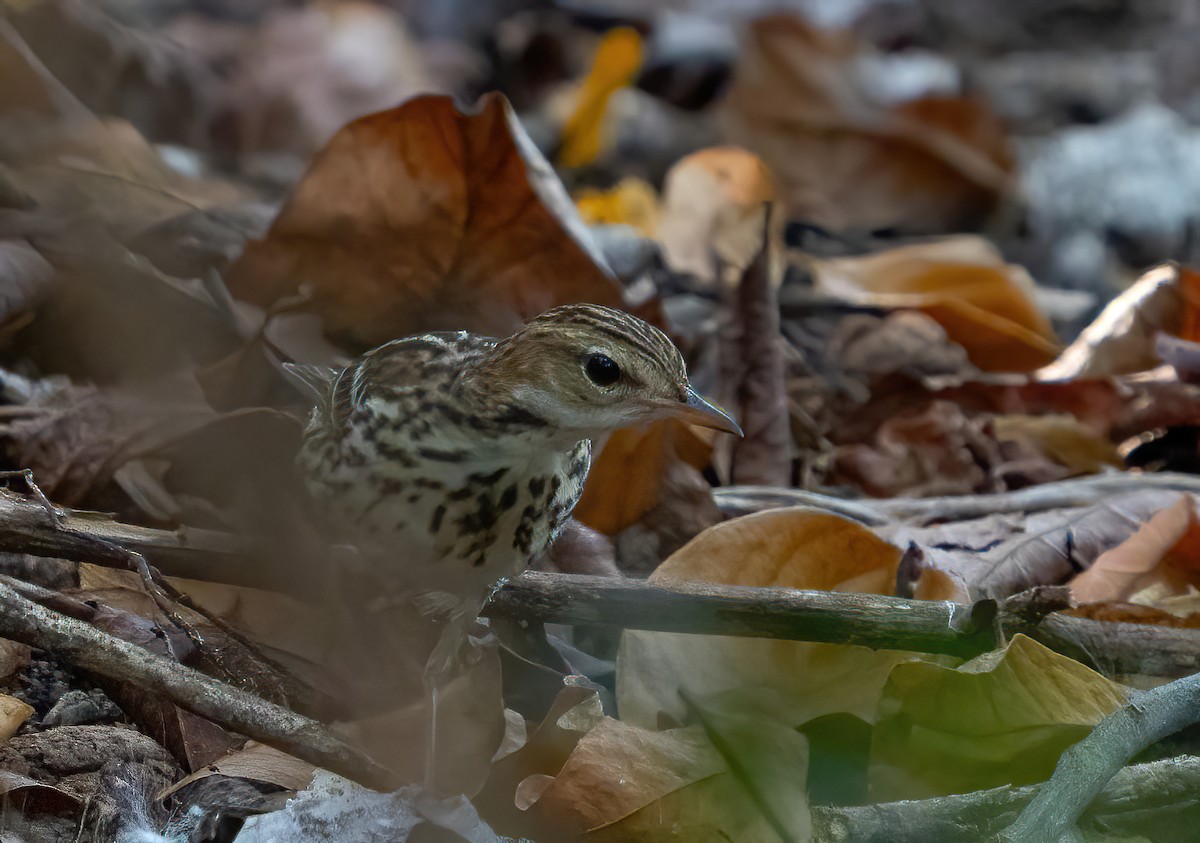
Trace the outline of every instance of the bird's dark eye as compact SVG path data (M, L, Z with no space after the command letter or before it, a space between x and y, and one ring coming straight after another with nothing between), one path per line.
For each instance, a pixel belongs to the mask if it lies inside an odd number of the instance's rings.
M585 371L590 380L599 386L605 387L610 386L617 382L621 375L621 371L617 363L605 354L599 353L592 353L585 359Z

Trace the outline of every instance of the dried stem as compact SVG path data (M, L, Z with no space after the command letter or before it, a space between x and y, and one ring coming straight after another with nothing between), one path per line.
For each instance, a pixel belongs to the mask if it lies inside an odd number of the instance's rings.
M863 594L724 586L702 583L653 584L636 580L528 572L499 586L483 613L490 617L659 631L854 644L875 648L946 654L967 658L997 648L1018 631L1105 672L1174 676L1200 671L1200 631L1145 625L1107 623L1057 614L1062 605L1050 588L1045 598L1031 602L1024 594L999 603L984 600L973 606Z
M235 731L371 787L388 788L397 785L389 771L332 733L321 724L96 629L86 623L52 611L27 599L0 581L0 636L55 653L80 667L108 677L127 682L160 695L183 708Z
M1200 476L1164 472L1152 474L1125 473L1084 477L1048 483L1005 493L921 498L896 498L884 500L848 500L805 490L752 486L736 486L715 490L715 499L723 511L732 516L787 506L808 506L839 514L868 525L880 525L893 521L905 521L920 524L936 521L959 521L1010 512L1034 512L1060 508L1090 506L1116 494L1144 489L1171 490L1200 495Z
M1017 787L1009 786L944 797L850 807L813 807L814 838L832 843L928 843L976 843L1001 833L1034 797L1047 791L1047 784ZM1119 836L1155 839L1184 839L1191 828L1187 813L1195 811L1195 794L1200 791L1200 757L1184 756L1123 768L1106 784L1083 816L1081 824ZM1038 835L1039 842L1052 839Z
M1082 740L1065 751L1060 758L1054 773L1017 819L1000 837L1007 843L1039 843L1043 841L1058 841L1071 833L1083 813L1110 781L1132 757L1149 746L1200 720L1200 674L1195 674L1145 692L1136 693L1127 704L1104 719Z
M1106 623L1051 613L1059 606L1007 608L985 601L975 606L855 594L727 587L705 584L677 584L667 588L636 580L528 572L498 587L484 614L494 617L668 631L863 644L874 647L971 656L1000 645L1008 635L1022 631L1052 648L1111 673L1132 673L1176 677L1200 671L1200 631L1143 625ZM168 532L123 524L106 517L59 510L58 526L50 524L41 504L0 489L0 550L84 561L127 569L129 549L152 558L165 574L247 586L271 585L256 579L258 566L244 564L257 550L250 543L226 534L209 531Z

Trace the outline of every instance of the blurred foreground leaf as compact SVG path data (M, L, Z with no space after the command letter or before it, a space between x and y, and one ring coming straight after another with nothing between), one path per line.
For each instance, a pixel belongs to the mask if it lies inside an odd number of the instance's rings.
M988 653L954 669L923 661L897 665L884 687L872 748L871 801L917 799L1013 784L1025 784L1045 780L1053 770L1062 751L1086 735L1096 723L1127 700L1124 687L1020 634L1004 650Z

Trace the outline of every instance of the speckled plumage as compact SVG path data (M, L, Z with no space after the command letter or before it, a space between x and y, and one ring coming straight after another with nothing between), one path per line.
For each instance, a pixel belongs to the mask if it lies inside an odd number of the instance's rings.
M331 529L381 559L416 588L466 596L522 569L529 559L547 548L579 499L590 462L592 436L623 425L681 410L696 413L698 398L690 391L681 354L660 331L629 315L591 304L548 311L512 337L499 341L466 333L433 333L386 343L339 373L305 367L293 368L319 394L298 462L311 492L323 505ZM621 360L619 382L598 385L584 376L587 357L608 353ZM733 422L701 401L703 417Z
M480 590L496 579L519 571L528 559L549 546L579 498L590 461L590 440L562 443L544 421L510 405L485 403L467 408L454 387L461 373L479 364L495 347L497 341L463 332L430 334L396 341L376 349L332 379L328 402L315 410L300 457L300 466L314 496L329 506L329 525L346 538L393 556L413 581L432 590L460 591L468 580Z

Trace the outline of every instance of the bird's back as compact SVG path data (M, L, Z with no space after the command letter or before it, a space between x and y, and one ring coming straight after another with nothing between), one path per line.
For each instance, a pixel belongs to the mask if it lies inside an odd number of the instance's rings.
M324 399L313 412L299 463L311 492L323 505L332 532L368 552L424 588L465 594L521 569L530 556L546 548L581 494L590 456L589 441L553 446L546 437L526 428L511 430L495 423L496 409L465 405L456 389L459 378L492 352L495 341L465 333L424 335L383 345L342 372L328 376Z

